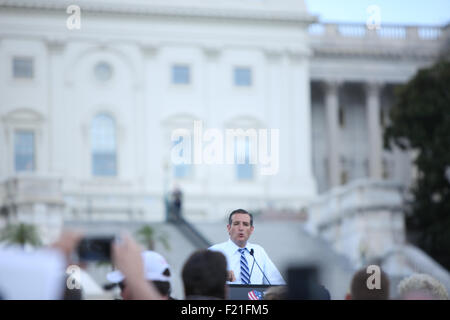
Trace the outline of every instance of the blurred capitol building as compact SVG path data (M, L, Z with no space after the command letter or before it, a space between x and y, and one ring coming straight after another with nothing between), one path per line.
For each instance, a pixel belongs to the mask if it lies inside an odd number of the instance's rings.
M310 230L333 240L337 250L350 252L350 259L359 259L364 236L373 236L374 252L383 252L388 244L404 241L401 189L412 182L414 171L411 163L412 155L395 150L383 151L382 135L393 100L393 87L408 81L420 68L433 64L448 46L450 31L448 26L413 26L381 25L381 29L371 31L365 24L342 24L322 23L309 13L302 0L252 0L136 0L132 1L106 0L0 0L0 177L0 204L3 221L25 221L41 223L49 232L66 221L165 221L164 196L177 184L184 192L184 215L193 221L222 221L230 210L239 207L255 210L307 209ZM258 165L174 165L171 161L171 132L178 127L193 130L193 120L201 120L205 128L279 129L279 172L271 176L259 175ZM75 11L65 12L71 4L81 8L77 29Z

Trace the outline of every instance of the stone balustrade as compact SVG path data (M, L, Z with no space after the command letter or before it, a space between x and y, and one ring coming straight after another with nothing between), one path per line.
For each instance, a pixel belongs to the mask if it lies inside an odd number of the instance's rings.
M327 240L338 252L345 255L356 265L360 265L371 259L382 256L394 247L405 242L405 235L404 216L402 210L402 189L395 183L371 180L358 180L345 186L335 188L319 197L308 206L308 218L307 229L312 233L320 236Z
M62 186L62 180L57 177L32 174L20 174L8 179L7 179L3 185L4 194L3 196L5 204L13 203L16 204L42 202L48 203L63 204Z
M8 224L25 223L32 224L36 226L44 244L48 244L56 240L62 230L63 222L63 216L65 208L65 203L62 192L62 183L61 178L55 176L35 174L19 174L8 179L2 183L3 195L2 212L6 213L1 218L0 227Z
M445 27L436 26L423 26L417 25L413 26L381 24L380 28L377 30L369 30L365 24L351 23L316 23L309 26L309 34L314 37L334 37L352 39L371 38L369 39L377 38L381 40L398 40L431 41L429 40L439 41L443 36Z

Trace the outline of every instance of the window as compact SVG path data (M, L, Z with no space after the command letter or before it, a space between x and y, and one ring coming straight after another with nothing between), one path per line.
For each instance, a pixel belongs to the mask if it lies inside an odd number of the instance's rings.
M245 139L237 139L235 146L235 152L236 174L238 180L252 180L254 175L254 165L250 164L250 148L249 137L245 137ZM242 156L245 151L245 154L242 162Z
M175 178L183 179L188 178L192 176L192 165L183 163L181 164L174 164L173 169L174 169L173 173ZM186 150L184 148L180 148L180 150L178 155L181 159L188 155L185 154ZM174 147L178 145L183 143L183 137L178 137L180 138L172 143ZM186 144L185 147L190 148L191 148L190 144Z
M35 169L35 143L34 132L28 131L19 131L15 133L14 141L15 165L15 172L33 172Z
M13 59L13 77L17 79L32 79L34 75L33 64L33 59L31 58L15 57Z
M105 114L98 114L93 120L91 129L92 157L92 174L95 176L116 176L117 174L116 138L116 126L113 118Z
M252 73L250 68L235 68L234 73L234 80L235 86L247 87L252 85Z
M174 65L172 69L172 83L175 84L189 84L190 82L190 69L188 66L178 65Z

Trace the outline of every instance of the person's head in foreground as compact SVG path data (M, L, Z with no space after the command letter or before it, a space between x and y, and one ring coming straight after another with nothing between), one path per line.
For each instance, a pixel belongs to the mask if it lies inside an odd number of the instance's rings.
M231 240L238 246L242 248L246 246L248 240L254 230L253 221L253 217L250 213L245 210L241 209L237 209L230 213L227 229Z
M221 253L216 251L200 250L192 254L185 263L182 272L182 276L185 294L186 299L226 299L226 292L227 264L225 256Z
M449 296L445 287L437 280L431 276L427 274L414 274L402 280L398 285L398 291L400 299L409 300L448 300Z
M380 271L379 287L373 287L368 284L368 281L371 282L370 278L375 275L367 272L367 268L362 268L355 273L352 279L349 299L354 300L389 300L389 287L390 283L387 274L381 270Z
M153 251L144 251L141 253L144 267L145 278L149 281L151 281L158 291L164 298L169 299L171 291L170 276L170 267L163 256ZM107 274L107 278L110 282L118 284L121 290L121 295L124 300L128 300L131 299L131 293L127 285L126 279L118 269Z

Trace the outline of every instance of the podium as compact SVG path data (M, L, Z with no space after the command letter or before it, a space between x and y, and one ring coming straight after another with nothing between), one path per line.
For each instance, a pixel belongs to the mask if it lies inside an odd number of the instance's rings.
M228 284L228 300L262 300L264 296L265 291L272 287L278 287L278 285L256 285L251 284L247 285L241 284Z

